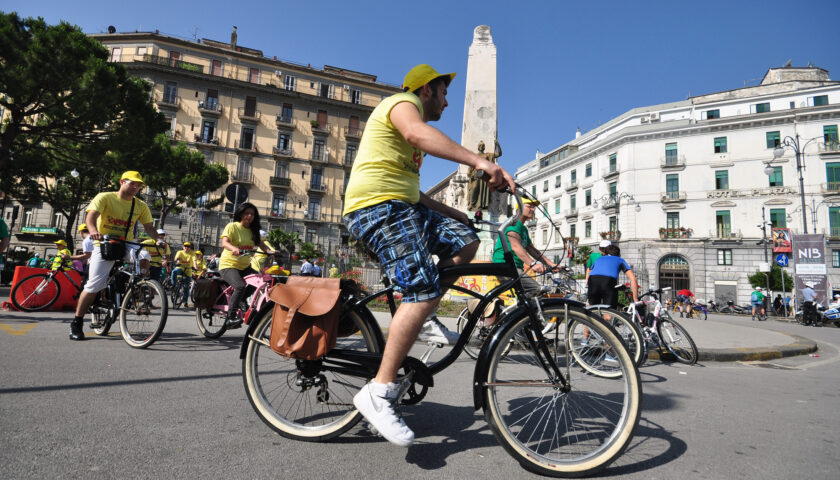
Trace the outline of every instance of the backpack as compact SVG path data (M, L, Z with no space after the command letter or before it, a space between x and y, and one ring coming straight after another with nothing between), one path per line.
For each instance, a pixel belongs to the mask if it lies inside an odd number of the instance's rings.
M757 291L753 291L751 295L751 301L756 302L762 301L761 300L761 299L758 292Z

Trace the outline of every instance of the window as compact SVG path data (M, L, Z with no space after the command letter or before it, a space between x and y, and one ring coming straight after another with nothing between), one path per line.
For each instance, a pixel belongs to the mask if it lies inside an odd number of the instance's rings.
M590 221L586 221L584 225L585 232L584 233L584 237L589 239L592 235L592 222Z
M576 171L577 170L572 170L571 173L571 181L570 185L575 185L577 184Z
M617 182L611 182L608 186L609 197L611 202L615 202L617 199Z
M334 98L334 85L323 83L319 84L318 96L331 99Z
M354 144L349 144L346 146L345 157L345 165L351 165L355 159L357 152L358 147Z
M164 87L163 103L176 104L177 100L178 87L176 82L166 81Z
M62 214L58 212L55 212L53 216L51 227L59 229L61 229L63 224L63 220L64 218Z
M826 171L827 187L828 191L835 192L840 191L840 162L830 162L826 164Z
M320 188L324 185L323 178L323 168L317 167L313 167L311 177L310 183L313 188Z
M555 188L560 188L561 186L561 176L559 175L558 174L555 178Z
M678 163L678 152L677 143L667 143L665 146L665 161L666 165L674 165Z
M570 227L570 238L576 238L576 226L575 224L571 224Z
M752 113L763 113L770 112L770 106L769 102L764 102L766 103L753 104L752 107Z
M536 185L532 185L531 189L531 193L533 198L536 198Z
M717 249L717 265L732 265L732 249Z
M542 243L543 245L547 245L548 243L548 231L547 229L543 229L541 232L542 236Z
M326 161L325 158L326 149L325 148L325 140L322 138L318 138L316 137L313 142L313 154L312 158L315 160Z
M727 153L727 137L715 137L714 140L714 153Z
M286 123L291 123L293 116L293 104L284 103L281 108L280 117L280 121Z
M249 82L255 84L259 84L260 82L260 70L257 68L250 68L249 71Z
M829 223L830 228L829 237L836 237L840 236L840 207L829 207Z
M840 250L832 250L831 255L831 267L836 268L840 268Z
M561 212L561 201L559 198L554 200L554 213L556 214L560 214Z
M286 75L284 81L284 88L285 90L294 91L296 90L296 77L288 75Z
M570 197L570 208L573 210L577 208L576 205L576 194L571 194Z
M176 51L171 51L169 52L170 66L174 67L179 64L180 57L180 53Z
M271 213L272 216L283 216L285 210L286 193L273 193Z
M825 125L823 128L824 141L827 148L827 150L837 150L838 144L840 140L838 137L838 125Z
M712 109L714 110L710 110L703 112L702 117L703 118L708 120L709 119L716 119L720 118L720 110L718 109Z
M722 210L720 211L716 211L716 226L717 236L720 238L727 238L731 236L731 231L730 210Z
M317 115L318 128L324 130L328 129L328 115L327 111L323 110L318 110Z
M809 99L811 104L811 106L824 106L829 104L828 99L828 95L822 95L820 96L816 96Z
M679 200L679 174L667 174L666 177L666 198L670 200Z
M244 111L244 115L250 117L256 117L256 109L257 101L256 97L250 96L246 96Z
M587 177L587 178L592 176L592 164L590 163L585 165L585 177Z
M724 190L729 189L728 171L724 170L719 170L715 172L715 188L718 190Z
M28 227L34 226L35 217L33 208L25 208L23 216L23 226Z
M203 120L202 125L200 139L201 143L205 143L207 144L212 143L215 138L216 121Z
M591 206L592 202L591 188L590 190L586 190L584 193L585 197L585 206Z
M139 46L136 51L138 56L142 57L146 55L147 51L147 47L143 46Z
M780 131L772 131L770 132L766 132L766 148L770 149L774 149L781 145L780 138Z
M119 62L121 57L121 48L119 47L115 47L111 50L109 60L111 62Z
M360 104L361 102L361 90L360 90L355 89L351 91L351 102L355 104Z
M274 176L281 178L289 178L289 167L287 162L283 161L279 161L275 163L275 167Z
M309 199L309 202L306 215L307 219L315 220L319 218L321 199L316 197Z
M613 173L617 171L617 154L614 153L609 156L609 173Z
M348 122L348 129L347 133L350 135L360 135L361 131L359 127L359 116L350 115Z
M250 127L242 127L241 134L241 138L239 144L239 148L244 149L250 150L254 148L254 137L255 133L254 128Z
M786 212L784 208L780 209L770 209L770 223L772 224L772 228L786 228Z
M291 135L287 133L278 133L277 149L283 151L291 151Z
M251 177L251 165L252 165L250 157L239 157L237 165L235 180L240 181L250 181Z
M212 75L217 76L222 76L223 74L222 62L219 60L212 60L211 73Z
M614 232L618 231L617 217L616 216L612 216L610 217L609 218L609 231Z
M783 186L782 166L773 166L773 173L769 177L769 186L773 187L774 186Z
M548 192L549 186L548 180L544 180L543 187L543 192Z
M666 229L678 229L680 226L680 221L679 212L666 212Z
M206 93L205 100L203 103L203 108L207 110L217 111L218 107L219 95L218 90L212 89L208 89Z

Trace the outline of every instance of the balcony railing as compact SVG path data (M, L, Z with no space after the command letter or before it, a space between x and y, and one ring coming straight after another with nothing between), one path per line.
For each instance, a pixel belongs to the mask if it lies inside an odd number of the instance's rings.
M578 216L578 209L576 208L573 208L566 210L565 215L567 218L574 217Z
M579 185L577 181L578 180L576 180L568 182L565 187L566 191L572 191L577 189Z
M619 168L616 166L617 167L604 169L601 172L602 178L607 179L605 178L610 178L619 174L620 172Z
M292 116L290 115L277 114L276 117L276 124L279 126L292 126L293 122Z
M159 107L166 107L171 108L178 109L180 104L180 97L175 95L161 95L156 102Z
M204 136L198 134L194 134L194 142L197 143L206 145L219 146L219 138L217 137L212 138Z
M238 150L252 152L258 152L256 144L253 140L247 141L235 140L234 148Z
M686 191L667 191L662 194L661 198L661 202L666 203L686 201Z
M250 171L248 172L236 172L231 175L231 180L234 182L250 184L253 184L253 175Z
M828 153L835 152L840 152L840 142L836 141L831 141L827 142L819 143L819 151Z
M261 117L261 112L258 110L247 110L243 107L238 107L238 117L240 121L255 122L259 122Z
M326 190L326 185L319 183L310 183L308 188L309 192L314 193L324 193Z
M290 188L291 179L289 177L285 177L271 176L269 182L269 186L272 188Z
M840 182L833 182L821 183L821 194L840 194Z
M685 167L686 164L685 155L675 155L671 156L665 156L660 158L661 169L667 169L672 168L677 169Z
M174 68L185 70L198 73L204 73L204 66L198 64L187 62L180 60L175 60L168 57L164 57L155 55L147 55L142 55L142 61L145 62L168 66Z
M272 153L277 156L284 157L291 157L293 156L293 152L291 148L283 148L275 146L274 146L272 150Z
M313 133L329 134L329 124L325 122L322 123L316 120L310 122L312 129Z
M363 131L364 130L358 127L346 127L344 131L345 137L348 138L360 139L362 135Z
M830 227L827 229L825 229L825 233L829 238L833 240L837 240L840 239L840 227Z
M741 240L743 237L740 230L732 230L731 227L719 227L715 230L710 232L710 237L714 238L718 240Z
M198 108L199 112L208 115L219 116L223 111L222 105L218 103L218 99L213 101L199 101Z
M691 228L682 227L678 227L672 228L663 227L659 229L660 239L674 239L681 238L685 239L690 237L693 231Z
M285 218L286 214L285 210L281 209L270 209L268 212L268 216L271 218Z
M308 212L304 214L304 220L309 221L319 221L319 222L324 220L324 215L320 213L319 213Z
M329 156L328 152L325 150L321 152L313 151L311 158L312 161L318 163L328 163L329 161Z

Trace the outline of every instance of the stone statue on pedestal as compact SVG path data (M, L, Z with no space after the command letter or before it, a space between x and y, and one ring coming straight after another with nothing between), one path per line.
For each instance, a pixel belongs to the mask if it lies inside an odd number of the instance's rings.
M469 199L468 210L472 211L481 210L489 210L493 213L498 213L502 210L498 206L494 209L494 204L501 204L501 195L497 192L491 192L491 190L486 182L475 177L475 169L470 168L469 173ZM494 151L490 153L485 153L485 145L483 141L479 141L478 146L478 154L493 163L498 164L498 158L502 155L502 151L498 141L494 141L495 144Z

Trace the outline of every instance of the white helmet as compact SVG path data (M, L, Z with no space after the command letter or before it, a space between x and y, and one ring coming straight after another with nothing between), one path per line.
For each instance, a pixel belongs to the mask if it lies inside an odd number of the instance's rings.
M161 228L162 229L157 229L157 234L161 235L165 235L166 234L165 230Z
M810 282L805 282L805 285L808 287L812 288L814 287L814 283L809 281Z
M267 233L265 230L260 230L259 234L260 234L261 237L266 237Z

